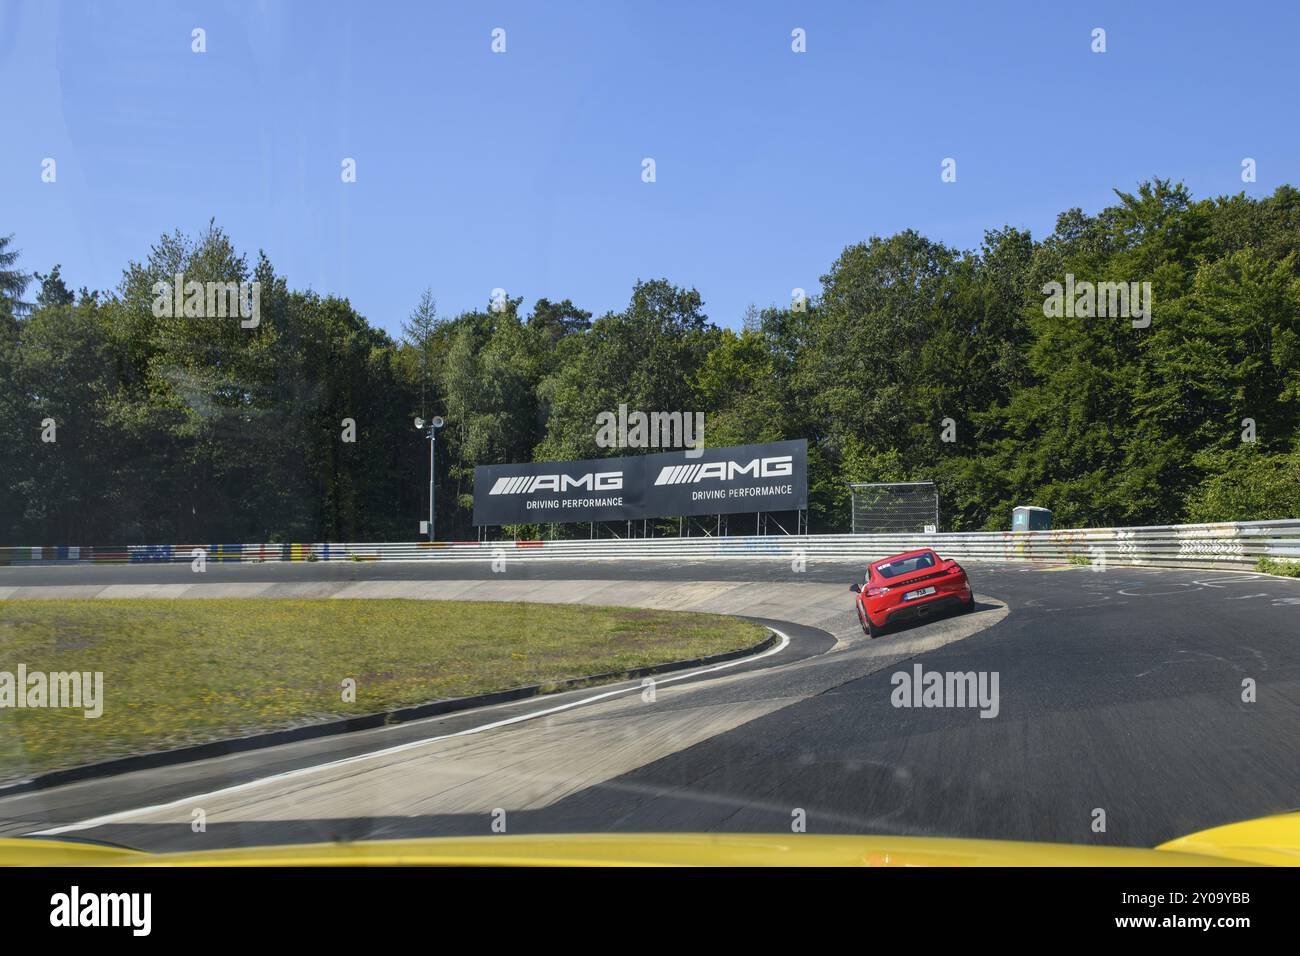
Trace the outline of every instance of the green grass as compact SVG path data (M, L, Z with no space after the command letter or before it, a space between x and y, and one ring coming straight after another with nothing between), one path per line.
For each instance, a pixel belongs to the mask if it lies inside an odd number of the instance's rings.
M16 674L20 663L32 672L103 671L105 711L98 719L86 719L81 710L0 708L0 780L110 758L530 684L552 685L561 680L738 649L762 640L761 626L718 615L566 605L403 600L227 600L160 600L0 601L0 670ZM344 702L342 684L349 677L356 682L356 702Z
M1295 561L1275 560L1265 556L1258 559L1255 568L1257 572L1290 577L1300 577L1300 562Z
M1069 554L1066 561L1071 565L1082 566L1087 566L1092 563L1088 557L1078 554Z

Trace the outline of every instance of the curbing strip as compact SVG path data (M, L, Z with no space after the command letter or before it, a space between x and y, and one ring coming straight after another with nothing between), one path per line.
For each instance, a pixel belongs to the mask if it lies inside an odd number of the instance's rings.
M159 752L131 755L49 772L0 786L0 797L48 789L72 783L119 775L140 770L175 765L262 749L299 741L339 735L562 692L590 683L632 679L720 663L760 654L776 644L777 636L770 628L767 637L754 645L708 656L566 679L555 684L548 690L537 684L457 698L453 698L381 712L321 722L303 726L196 744Z

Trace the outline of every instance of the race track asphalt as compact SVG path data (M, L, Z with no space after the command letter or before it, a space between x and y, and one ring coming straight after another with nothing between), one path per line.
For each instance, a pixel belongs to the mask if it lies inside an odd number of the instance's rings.
M843 587L842 618L813 627L765 608L760 616L789 636L789 646L763 660L659 685L652 701L630 684L628 692L585 703L592 689L339 738L314 741L0 798L0 833L49 831L157 850L322 840L491 833L495 810L504 810L508 832L789 831L802 818L809 833L877 833L995 838L1148 847L1197 829L1300 807L1300 581L1218 571L968 564L981 605L974 614L923 623L872 642L856 634L848 582L858 577L857 567L815 561L799 574L783 561L658 561L514 562L508 577L526 581L746 582L756 601L796 584ZM209 565L204 583L494 580L489 566L470 562ZM998 675L998 713L985 719L975 707L905 708L892 704L894 674L929 671ZM0 588L193 583L189 565L0 568ZM547 715L462 736L486 723L543 709ZM194 808L204 809L208 828L196 834L190 825ZM1256 701L1243 701L1243 681L1254 681Z

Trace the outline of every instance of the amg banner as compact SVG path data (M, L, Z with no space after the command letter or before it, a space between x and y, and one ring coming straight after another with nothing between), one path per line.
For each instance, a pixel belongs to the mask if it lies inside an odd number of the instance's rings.
M686 451L583 461L480 466L474 470L474 525L606 521L708 514L799 510L807 507L807 440L798 440L703 450L692 454Z
M694 459L683 451L645 456L644 517L754 512L792 511L807 507L807 440L796 440L762 444L706 449Z
M475 468L474 489L474 525L562 522L610 521L642 518L644 511L642 505L642 458L625 457L578 461L479 466Z

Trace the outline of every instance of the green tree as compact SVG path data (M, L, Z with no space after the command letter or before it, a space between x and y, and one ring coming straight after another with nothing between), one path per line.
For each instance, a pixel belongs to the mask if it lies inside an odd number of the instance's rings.
M707 321L698 292L677 287L663 279L636 283L628 308L599 318L587 332L573 338L574 346L564 353L562 365L540 383L538 393L548 410L545 435L534 452L537 459L590 458L626 453L598 447L596 417L601 412L616 412L620 404L627 404L630 410L674 412L696 411L694 381L709 351L719 339L719 330Z
M22 296L30 280L29 276L22 271L11 268L17 261L20 255L18 251L9 247L14 238L12 234L8 236L0 236L0 310L15 316L26 310L27 304L22 300Z

